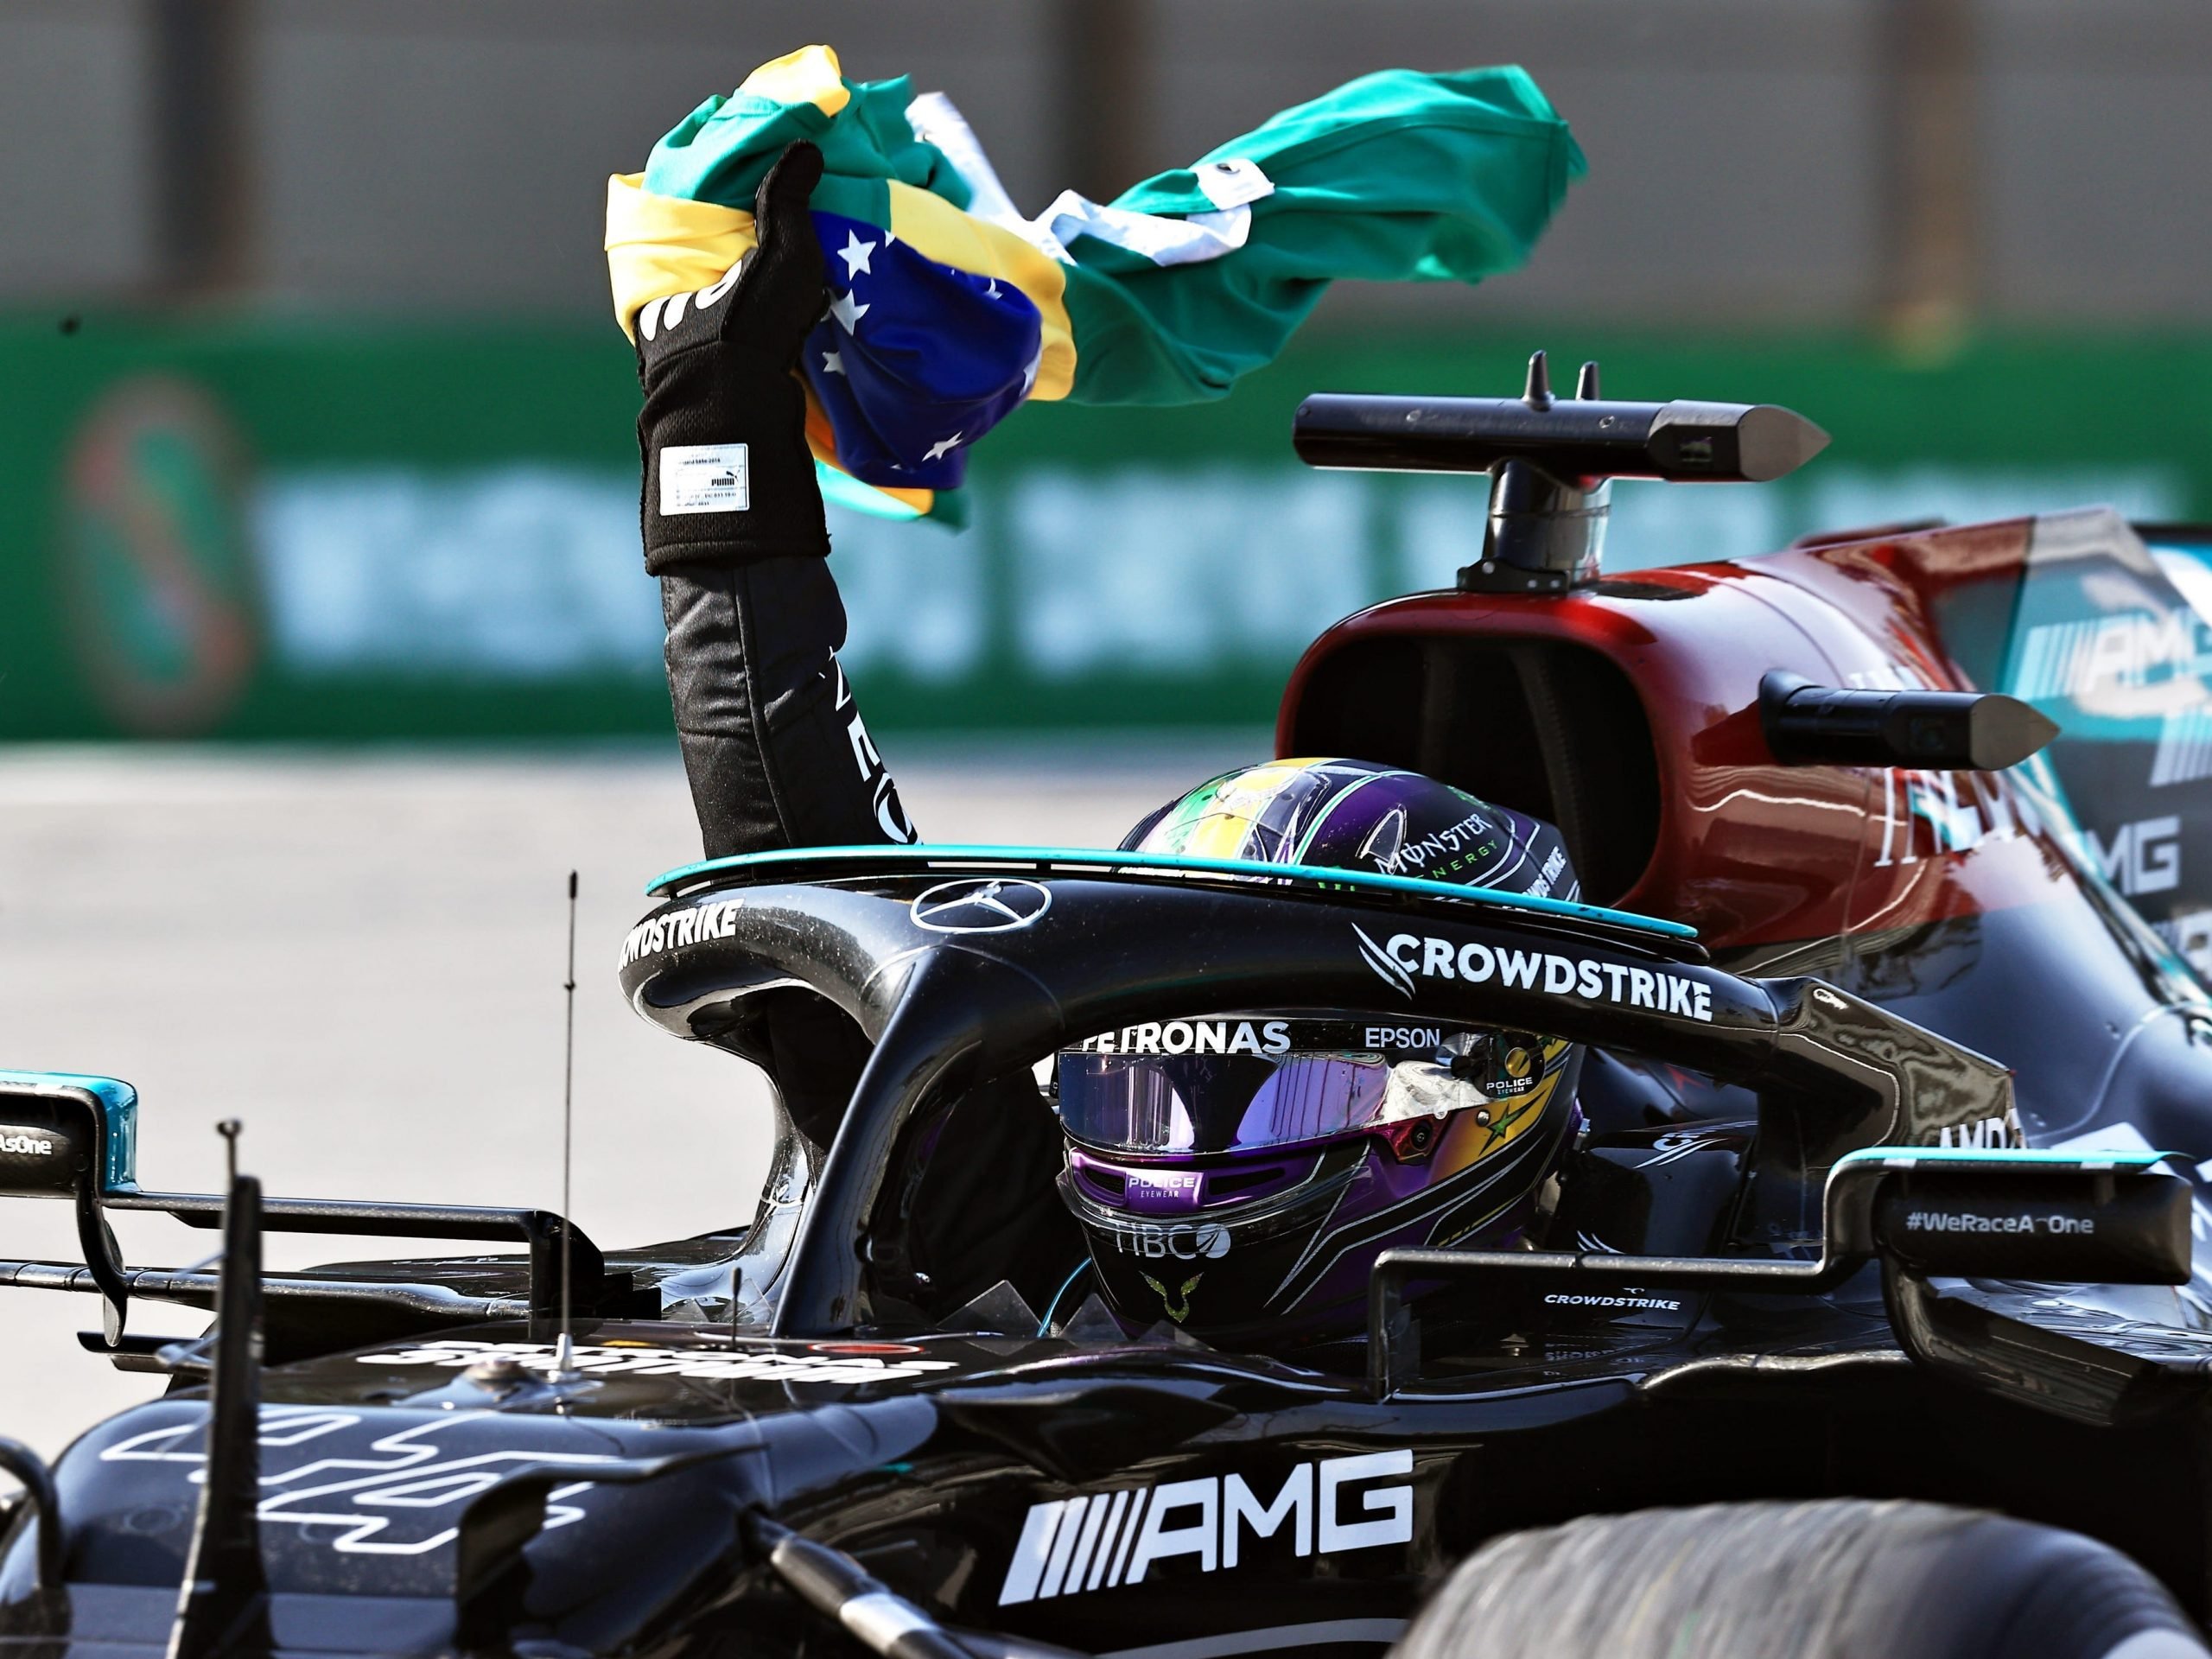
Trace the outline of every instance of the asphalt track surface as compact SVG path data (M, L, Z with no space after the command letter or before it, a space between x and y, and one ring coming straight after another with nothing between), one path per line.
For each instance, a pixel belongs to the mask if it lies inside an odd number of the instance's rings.
M566 876L579 871L574 1211L589 1235L608 1248L675 1238L749 1217L767 1154L761 1083L741 1061L671 1039L629 1012L615 985L616 955L653 874L696 857L696 833L672 746L483 753L0 747L0 1069L90 1071L128 1079L141 1093L141 1182L174 1190L215 1190L222 1179L217 1119L243 1118L242 1161L272 1194L558 1206ZM1033 740L993 746L887 742L910 810L934 840L1111 846L1141 813L1207 776L1268 753L1264 734L1229 731L1163 738ZM92 1297L0 1287L0 1432L52 1455L100 1416L159 1392L160 1379L118 1373L75 1340L99 1322ZM66 1205L0 1200L0 1259L76 1260ZM207 1255L213 1239L162 1217L128 1215L115 1223L132 1265L183 1265ZM469 1247L270 1234L271 1268ZM186 1335L201 1327L191 1311L140 1302L132 1328Z

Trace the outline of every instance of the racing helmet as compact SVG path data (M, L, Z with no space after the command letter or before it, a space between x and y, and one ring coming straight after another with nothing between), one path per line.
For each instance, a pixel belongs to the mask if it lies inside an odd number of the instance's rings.
M1210 1338L1325 1341L1363 1329L1366 1284L1376 1255L1394 1246L1510 1248L1538 1217L1541 1196L1574 1129L1580 1047L1539 1034L1353 1011L1282 1009L1154 1022L1099 1033L1057 1056L1053 1086L1067 1156L1058 1190L1085 1235L1099 1293L1122 1324L1145 1329L1162 1320ZM1122 842L1122 849L1366 870L1573 899L1580 892L1561 839L1553 827L1414 772L1356 760L1304 758L1249 767L1214 779L1150 816Z

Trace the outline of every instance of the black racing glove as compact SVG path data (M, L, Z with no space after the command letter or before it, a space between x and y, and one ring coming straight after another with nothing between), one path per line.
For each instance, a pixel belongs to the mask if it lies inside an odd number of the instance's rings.
M804 341L828 303L823 256L808 214L809 198L823 171L819 149L803 141L788 146L762 180L755 196L757 243L725 276L706 289L652 302L639 314L636 344L644 404L638 427L644 467L641 524L647 570L658 575L677 564L731 565L777 556L827 556L830 545L814 466L804 436L804 393L794 372Z

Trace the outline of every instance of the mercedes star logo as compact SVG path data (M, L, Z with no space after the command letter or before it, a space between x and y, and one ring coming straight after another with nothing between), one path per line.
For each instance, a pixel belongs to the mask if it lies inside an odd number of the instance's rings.
M1050 891L1038 883L1024 880L970 878L938 884L914 899L910 911L913 919L923 929L944 933L969 933L1008 931L1027 926L1043 916L1052 905Z

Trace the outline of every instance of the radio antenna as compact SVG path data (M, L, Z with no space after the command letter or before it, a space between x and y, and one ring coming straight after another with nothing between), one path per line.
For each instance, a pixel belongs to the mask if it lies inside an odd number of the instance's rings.
M566 1376L575 1370L572 1329L572 1239L575 1227L572 1205L573 1136L573 1088L575 1028L575 956L578 885L578 873L572 868L568 876L568 938L564 982L565 1015L561 1213L560 1319L554 1367L556 1376Z

